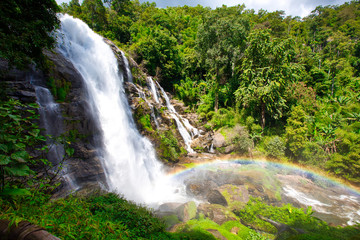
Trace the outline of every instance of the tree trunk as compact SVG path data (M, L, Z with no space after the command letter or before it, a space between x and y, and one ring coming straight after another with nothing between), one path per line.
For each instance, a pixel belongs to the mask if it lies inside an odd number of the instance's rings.
M220 78L219 80L218 70L217 72L215 82L215 107L214 105L215 109L215 112L217 112L219 108L219 101L218 97L219 93L219 84Z
M216 88L215 93L215 112L219 111L218 110L218 91Z
M10 225L10 221L6 220L0 220L0 239L3 240L56 240L60 240L60 239L54 236L40 227L32 224L26 221L22 221L19 223Z
M261 102L261 126L263 131L265 127L265 110L266 106L264 101L262 99Z

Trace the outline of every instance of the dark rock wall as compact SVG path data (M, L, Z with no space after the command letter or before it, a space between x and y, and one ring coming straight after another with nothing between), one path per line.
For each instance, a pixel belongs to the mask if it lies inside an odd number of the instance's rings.
M59 103L63 114L64 119L65 133L71 132L72 140L71 148L75 150L73 155L64 162L68 165L67 170L68 176L75 182L76 186L81 188L88 185L97 186L106 186L105 175L101 160L102 153L98 151L99 147L102 142L102 133L98 126L99 126L92 114L93 111L87 101L87 97L85 89L84 80L71 63L61 55L53 52L47 52L45 53L50 61L50 70L46 74L41 71L31 68L24 70L7 70L7 62L1 59L0 62L0 82L2 89L7 95L24 103L36 103L35 86L41 86L47 88L48 84L50 78L63 81L69 82L71 86L65 101ZM63 181L62 188L59 189L61 194L65 193L68 190L66 181ZM37 122L41 126L41 122Z

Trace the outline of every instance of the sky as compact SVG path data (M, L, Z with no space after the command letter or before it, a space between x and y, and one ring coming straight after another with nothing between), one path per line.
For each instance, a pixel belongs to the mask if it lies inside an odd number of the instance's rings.
M195 6L199 4L203 6L207 6L212 8L221 7L223 4L229 6L234 6L240 4L245 4L246 9L255 9L257 12L260 8L266 10L270 12L278 10L284 10L287 15L304 17L310 14L310 12L320 5L324 6L331 5L340 5L346 2L348 2L351 0L209 0L146 0L138 0L141 2L155 2L158 7L163 8L170 6L181 6L186 5L191 6ZM59 5L63 2L69 2L69 0L56 0Z

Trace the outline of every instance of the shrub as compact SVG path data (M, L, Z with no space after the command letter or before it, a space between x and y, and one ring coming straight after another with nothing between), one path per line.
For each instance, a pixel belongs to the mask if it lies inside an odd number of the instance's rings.
M286 147L284 141L278 136L274 136L268 138L264 141L266 153L267 153L267 156L276 158L280 158L284 157Z
M165 159L165 160L173 162L177 162L180 156L186 153L186 150L181 147L178 142L178 141L171 130L169 130L162 133L160 135L160 142L161 140L160 147L160 151L161 158Z

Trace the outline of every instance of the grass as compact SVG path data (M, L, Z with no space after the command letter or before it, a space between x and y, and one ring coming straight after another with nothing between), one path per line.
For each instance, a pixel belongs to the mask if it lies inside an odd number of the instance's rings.
M25 196L8 199L0 198L0 219L9 219L13 224L25 220L42 227L47 231L56 236L62 239L165 239L208 239L208 235L195 230L190 230L183 233L170 233L165 231L165 223L161 220L153 215L151 211L144 207L128 201L121 197L111 193L103 195L96 195L86 198L70 196L64 199L51 200L49 195L34 193L30 196Z

